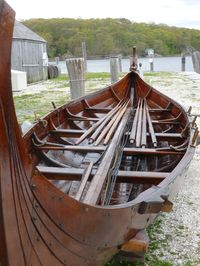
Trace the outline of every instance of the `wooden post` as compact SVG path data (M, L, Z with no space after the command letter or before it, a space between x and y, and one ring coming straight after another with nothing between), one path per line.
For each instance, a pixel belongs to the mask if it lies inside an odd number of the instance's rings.
M59 57L55 57L55 62L58 67L59 64Z
M199 51L195 51L192 53L192 57L193 67L195 72L200 73L200 52Z
M111 83L114 83L118 81L119 67L118 57L114 56L110 58L110 65L111 79Z
M71 59L67 59L66 62L68 73L70 81L70 85L71 99L74 99L83 96L85 93L85 78L84 63L84 59L82 58L75 58Z
M87 56L86 47L86 43L84 42L82 42L82 55L84 59L84 62L85 72L87 72Z
M118 63L119 61L119 72L122 72L122 56L121 53L118 57L118 61L119 59Z
M137 55L136 48L134 45L133 50L133 54L130 58L130 71L134 70L135 72L137 69Z
M153 58L151 58L149 59L150 67L150 72L153 72L154 71Z
M182 54L181 61L181 71L184 72L185 72L185 65L186 61L185 54Z

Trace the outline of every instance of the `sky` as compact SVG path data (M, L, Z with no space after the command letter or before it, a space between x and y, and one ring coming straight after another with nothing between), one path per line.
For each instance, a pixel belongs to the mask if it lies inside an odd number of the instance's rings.
M126 18L134 22L143 22L148 23L155 22L156 24L163 23L172 26L200 29L200 0L120 0L76 0L58 0L54 1L44 0L6 0L13 8L16 12L16 18L19 20L34 18L81 18L85 19L90 18Z

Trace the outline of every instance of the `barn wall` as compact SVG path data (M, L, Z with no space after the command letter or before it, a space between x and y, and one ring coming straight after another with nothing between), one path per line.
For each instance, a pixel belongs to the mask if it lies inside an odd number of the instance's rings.
M43 80L46 80L48 76L47 73L47 66L43 66L43 54L46 53L46 43L28 40L17 39L13 39L12 48L12 69L27 72L27 79L28 83L31 83Z

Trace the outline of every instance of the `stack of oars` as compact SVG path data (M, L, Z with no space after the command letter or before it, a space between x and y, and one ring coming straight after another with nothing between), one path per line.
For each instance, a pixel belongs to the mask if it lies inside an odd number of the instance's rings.
M114 133L126 110L129 104L130 100L128 99L122 99L109 113L102 118L85 132L76 142L76 145L81 143L81 142L87 138L89 138L89 144L94 143L94 145L98 145L103 142L104 145L107 145Z
M135 146L145 148L147 145L147 122L148 124L149 131L152 141L154 147L157 147L157 142L153 126L151 118L149 113L149 109L145 98L143 99L140 98L138 102L138 104L133 121L133 123L131 131L129 141L130 139L130 143L135 143Z

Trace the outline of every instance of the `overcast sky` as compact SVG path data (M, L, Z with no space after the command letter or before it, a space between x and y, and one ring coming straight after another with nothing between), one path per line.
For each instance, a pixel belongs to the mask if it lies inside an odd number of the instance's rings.
M104 18L108 17L115 18L126 18L132 21L139 22L147 22L163 23L174 26L200 29L200 0L123 0L71 0L58 0L54 1L40 0L6 0L13 7L16 12L16 18L19 20L23 19L36 18L68 17L69 18Z

